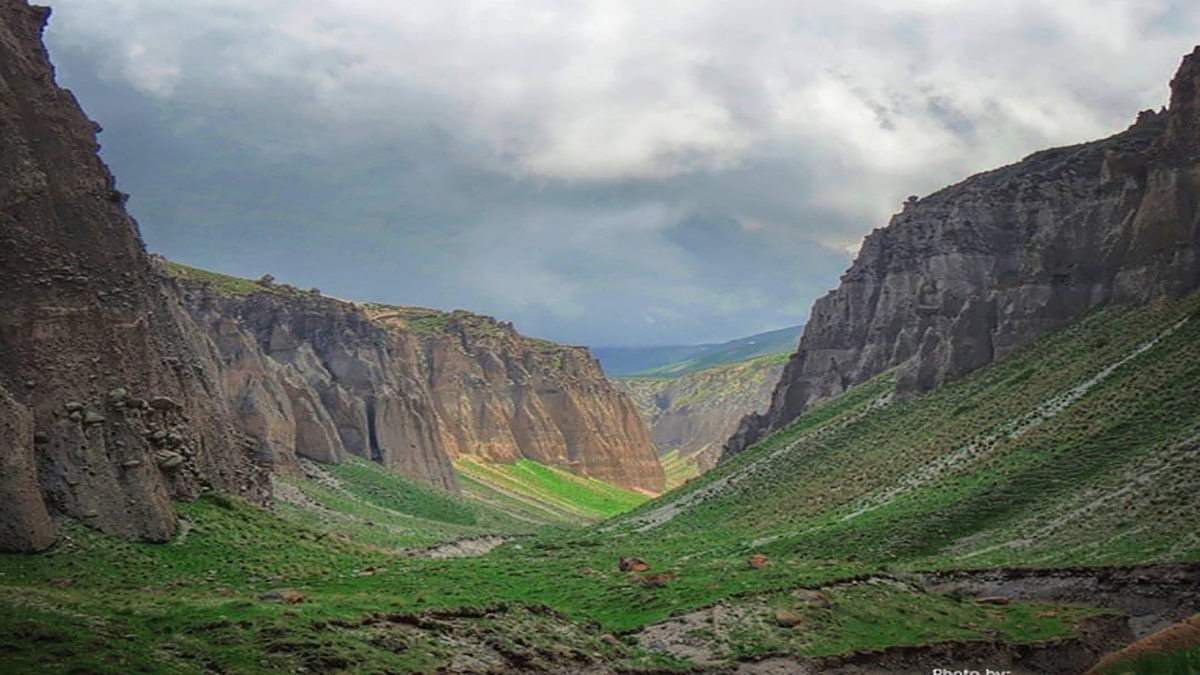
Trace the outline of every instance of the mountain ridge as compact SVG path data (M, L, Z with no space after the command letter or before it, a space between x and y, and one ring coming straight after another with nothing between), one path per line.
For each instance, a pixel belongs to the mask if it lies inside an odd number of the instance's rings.
M1170 105L1161 111L1144 110L1127 130L1102 140L1036 152L1018 163L976 175L921 199L910 200L888 225L869 234L838 288L816 301L803 334L764 413L748 415L727 443L722 457L729 458L791 421L815 404L894 367L903 367L897 383L900 391L926 391L1004 357L1101 306L1116 306L1178 296L1200 286L1200 230L1196 206L1200 188L1200 85L1199 46L1183 60L1171 84Z
M666 378L682 376L715 366L742 361L760 356L793 350L803 327L796 325L764 332L719 343L654 347L596 347L591 350L604 366L606 374L612 377L657 377Z
M717 464L724 441L735 431L742 415L765 409L787 361L787 352L778 352L668 377L634 376L614 378L613 384L630 396L650 428L653 441L668 472L668 485L673 486L707 471Z
M662 474L647 433L630 402L607 381L586 348L566 346L521 335L509 323L473 313L340 300L268 281L239 280L163 261L159 268L170 276L188 312L205 331L220 367L224 396L236 405L236 422L278 469L287 472L299 456L336 464L351 454L377 461L396 470L454 491L459 486L452 461L468 457L511 465L521 458L654 494L662 490Z

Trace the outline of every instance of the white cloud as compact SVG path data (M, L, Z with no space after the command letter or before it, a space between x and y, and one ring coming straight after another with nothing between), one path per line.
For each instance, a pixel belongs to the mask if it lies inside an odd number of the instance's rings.
M1142 108L1165 104L1168 75L1200 35L1200 4L1152 0L840 0L662 0L404 0L57 0L50 41L89 55L103 75L186 111L173 121L191 133L220 134L281 164L309 162L315 176L336 156L372 156L353 192L374 204L375 231L396 233L398 246L423 246L402 214L421 211L424 227L456 227L448 242L466 261L448 274L496 308L578 317L594 311L597 294L631 298L635 313L665 325L684 315L721 314L772 301L802 275L786 267L775 271L773 294L709 279L711 268L723 268L721 244L684 250L667 230L694 214L739 219L745 240L778 242L780 250L800 250L815 243L834 251L856 250L863 234L884 223L910 193L922 194L1050 145L1078 142L1118 131ZM480 175L508 186L481 192Z

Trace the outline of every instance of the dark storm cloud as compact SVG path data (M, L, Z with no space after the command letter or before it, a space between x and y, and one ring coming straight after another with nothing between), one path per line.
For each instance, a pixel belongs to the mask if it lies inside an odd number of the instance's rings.
M284 0L61 0L47 36L61 77L106 129L100 140L152 248L183 261L249 277L263 274L344 297L480 311L513 320L525 332L574 343L615 344L716 341L802 321L812 300L834 285L864 233L883 224L903 200L1043 147L1104 135L1125 126L1138 109L1164 103L1166 79L1200 30L1200 9L1178 2L917 0L900 8L882 0L829 3L679 1L661 3L449 0L292 2Z

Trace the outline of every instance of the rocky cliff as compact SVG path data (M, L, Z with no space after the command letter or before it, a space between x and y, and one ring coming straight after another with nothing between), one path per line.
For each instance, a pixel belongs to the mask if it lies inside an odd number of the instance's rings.
M887 227L870 233L839 287L816 302L796 353L790 359L765 414L747 416L726 446L726 458L794 419L810 406L893 367L901 367L900 387L924 391L1007 355L1099 307L1142 302L1179 295L1200 285L1200 46L1184 62L1171 83L1170 107L1160 112L1144 111L1128 130L1103 140L1036 153L1016 164L978 175L922 199L911 199Z
M509 324L463 311L451 312L342 301L270 283L257 284L171 264L174 285L187 310L207 335L213 359L220 363L220 386L242 432L255 439L262 455L279 471L294 471L297 456L338 463L350 452L448 489L457 488L451 460L465 456L506 464L524 458L648 493L662 491L664 478L646 428L628 398L612 387L586 349L522 337Z
M675 378L628 377L614 379L616 386L629 395L650 427L652 439L660 455L676 452L687 465L687 475L675 477L680 480L708 471L717 463L724 442L737 428L740 419L750 412L766 410L773 390L781 375L786 359L781 353L710 368Z
M164 541L176 531L173 501L214 489L266 503L270 498L269 468L296 470L296 455L333 463L354 452L451 490L457 486L450 459L469 453L500 462L525 457L644 491L661 491L664 478L647 433L628 399L612 388L586 351L523 338L508 326L472 315L361 306L284 288L266 289L238 280L258 293L229 294L197 279L172 280L161 261L151 260L110 173L98 157L97 126L86 118L71 93L58 87L40 36L50 12L18 0L0 0L0 512L0 550L30 551L48 547L56 535L51 515L67 515L106 532L133 539Z
M96 126L85 117L70 92L58 88L40 36L50 11L18 0L0 0L0 521L0 550L37 550L51 544L54 534L49 512L68 514L104 531L127 537L161 541L171 536L177 524L171 498L188 498L210 488L265 501L270 485L230 425L230 416L217 392L213 365L197 358L197 329L159 285L135 225L124 209L124 196L97 155Z

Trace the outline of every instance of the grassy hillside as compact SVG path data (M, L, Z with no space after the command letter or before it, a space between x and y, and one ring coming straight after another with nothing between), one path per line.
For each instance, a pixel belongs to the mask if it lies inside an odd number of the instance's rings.
M912 570L1014 565L1043 567L1200 560L1200 461L1200 297L1096 314L1023 352L929 395L896 397L890 372L816 408L765 441L686 486L588 529L554 528L476 558L443 560L410 557L374 540L339 537L323 519L304 522L217 495L180 507L191 532L170 545L129 544L71 525L63 542L45 554L0 556L0 672L199 672L346 671L366 673L528 667L684 668L686 664L638 646L631 633L668 619L684 623L694 610L712 607L731 621L686 629L721 659L792 653L813 655L951 640L1039 641L1075 634L1092 610L1078 606L990 605L928 592L908 579ZM351 465L335 495L354 495L351 507L327 498L328 509L384 508L400 522L447 529L425 541L506 518L463 502L437 504L371 487L376 478ZM303 594L303 603L290 605L262 599L262 594L282 586ZM646 572L620 572L618 557L636 555L651 566ZM802 621L803 631L779 626L779 615ZM767 555L765 567L747 564L750 554Z
M787 554L802 551L817 558L871 560L929 567L998 565L1115 564L1200 557L1200 535L1188 524L1200 508L1200 356L1200 295L1173 303L1096 314L1016 356L930 394L904 398L893 396L893 373L883 375L806 414L795 423L688 486L623 518L619 527L634 536L714 538L711 544Z
M506 504L498 504L475 498L470 494L457 496L385 469L378 464L353 457L350 462L340 465L320 465L304 461L307 477L300 479L276 475L274 513L291 522L327 531L361 544L387 549L400 550L430 546L447 541L490 534L532 534L556 520L548 514L543 517Z
M521 509L551 521L580 524L597 521L623 513L646 501L646 496L595 479L580 477L565 471L520 458L514 465L483 463L467 457L455 462L455 467L464 481L464 492L483 500L488 500L504 508Z
M795 351L803 326L794 326L734 340L723 344L706 346L705 350L683 359L644 370L633 375L640 377L680 377L723 365L744 362L768 355L786 360L786 355Z

